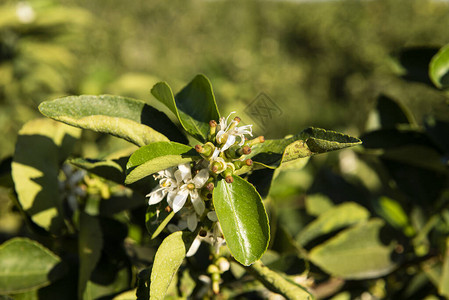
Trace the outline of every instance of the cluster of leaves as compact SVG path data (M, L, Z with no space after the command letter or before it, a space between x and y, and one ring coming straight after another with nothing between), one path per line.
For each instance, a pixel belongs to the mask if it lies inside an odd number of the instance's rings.
M163 214L159 218L149 209L145 220L145 195L155 184L152 174L163 169L200 158L183 132L203 143L209 130L209 121L220 117L209 80L200 74L175 96L168 85L162 81L153 87L152 94L174 113L183 130L179 129L166 115L141 101L117 96L72 96L42 103L39 108L44 115L71 126L45 119L30 121L21 129L12 163L12 176L19 206L30 225L33 241L27 238L14 238L1 245L0 255L9 255L10 259L2 260L1 293L17 294L26 291L35 297L54 295L61 289L74 290L78 297L87 299L109 296L134 288L135 268L144 270L138 275L138 297L163 298L171 282L183 284L183 280L173 280L184 260L186 252L195 235L187 232L170 233L164 228L170 219ZM254 168L241 173L247 180L234 174L234 182L229 184L222 179L217 180L212 200L231 254L239 262L247 266L252 264L249 271L267 287L286 296L309 297L307 292L275 272L265 268L257 261L266 250L270 238L268 220L261 197L250 181L263 193L269 189L274 171L305 160L312 155L356 145L361 142L356 138L323 129L309 128L296 135L281 140L268 140L254 148L251 156ZM78 127L116 136L134 144L140 148L121 149L119 153L101 159L69 158L82 131ZM84 176L74 179L74 171L59 171L68 163L88 171ZM139 225L148 228L149 233L132 234L132 230L139 232ZM189 276L187 272L199 272L184 266L182 276ZM78 187L84 192L73 200ZM242 274L234 278L234 285ZM195 292L191 289L181 294ZM231 258L225 251L224 257Z
M280 262L292 261L299 255L306 258L311 264L308 268L310 278L316 279L312 291L317 298L352 299L359 297L372 297L380 299L439 299L448 297L448 266L449 258L448 253L449 171L447 167L449 123L429 114L420 125L407 108L400 102L385 95L380 95L368 121L366 133L362 135L363 149L343 151L339 153L340 172L328 169L327 164L321 167L309 184L307 194L302 204L297 200L298 190L290 192L283 187L276 188L269 196L279 206L273 219L278 221L271 225L275 230L272 250L285 253L283 260L279 259L271 266L285 272L294 272ZM449 71L448 48L444 47L431 59L429 67L429 78L438 86L444 89L449 88L445 79ZM294 197L292 201L287 200L289 193ZM290 172L287 176L298 176Z

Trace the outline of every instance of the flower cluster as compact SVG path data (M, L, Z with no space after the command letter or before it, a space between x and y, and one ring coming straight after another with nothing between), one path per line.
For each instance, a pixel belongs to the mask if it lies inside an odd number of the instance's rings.
M252 125L238 126L241 120L238 116L229 121L233 112L226 118L220 118L218 124L215 120L209 121L210 129L208 140L205 144L195 146L196 150L203 158L191 164L183 164L158 172L155 178L159 180L158 186L147 195L150 206L159 203L166 197L168 205L175 213L179 211L179 218L178 225L171 224L167 227L172 231L183 230L187 228L192 232L196 230L198 222L205 216L212 222L210 231L198 236L191 248L190 255L195 252L202 240L212 244L216 250L225 243L216 214L212 207L207 207L207 215L205 200L211 197L211 192L214 187L214 182L220 174L229 183L233 182L233 173L243 167L252 165L252 160L244 157L251 153L251 146L265 141L262 136L249 141L245 136L252 136Z
M246 165L251 167L252 159L245 159L245 156L251 153L251 147L264 141L263 135L248 141L245 135L253 136L252 131L252 125L246 125L237 127L241 120L238 116L229 122L229 119L233 112L226 118L221 117L218 124L213 120L209 122L210 130L208 142L202 145L195 145L196 151L202 155L205 159L209 161L209 169L214 174L221 174L229 184L233 181L232 174L237 170Z
M189 164L181 164L176 167L170 168L159 172L154 178L159 179L159 186L153 189L153 191L145 196L149 197L149 203L150 205L159 203L166 195L167 197L167 202L174 212L179 212L186 202L188 197L190 196L190 200L197 214L201 216L204 212L205 206L204 202L201 197L199 191L205 184L209 177L209 173L208 169L201 169L192 179L192 172Z

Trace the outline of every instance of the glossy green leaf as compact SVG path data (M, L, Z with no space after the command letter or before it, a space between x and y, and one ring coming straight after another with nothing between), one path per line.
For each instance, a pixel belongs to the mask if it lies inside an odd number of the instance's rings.
M296 239L301 245L305 245L310 241L322 235L324 235L340 229L344 227L359 223L368 219L370 215L369 211L363 207L353 202L347 202L330 208L325 212L320 215L317 219L307 225L298 235Z
M216 187L213 192L213 203L227 244L231 253L237 261L244 265L250 265L260 258L266 250L268 245L270 235L269 231L268 218L262 200L260 196L252 185L238 176L234 176L234 182L229 184L224 180L219 180Z
M81 211L79 218L79 224L80 228L78 248L80 263L78 286L78 293L80 300L84 293L91 274L99 260L101 255L101 251L103 247L103 237L99 219Z
M189 146L173 142L156 142L140 148L131 155L127 165L127 170L128 174L125 181L126 184L130 184L150 175L162 170L185 163L190 162L199 157L198 153L193 148Z
M170 120L166 115L141 101L133 99L110 95L94 96L82 95L84 96L71 96L41 103L38 109L46 116L76 127L93 130L98 132L107 133L124 139L137 145L141 146L158 141L169 141L169 139L184 143L188 142L185 137Z
M264 143L258 144L252 147L252 151L248 158L252 158L254 162L258 163L270 168L277 168L282 164L292 162L299 159L303 159L316 154L342 149L360 144L362 143L358 138L352 137L344 134L317 128L309 128L296 135L288 138L275 140L266 140Z
M163 299L172 280L176 274L193 240L194 236L192 233L177 231L165 238L158 249L155 256L151 274L150 287L150 299Z
M58 265L61 261L59 257L46 248L36 242L26 238L13 238L0 245L0 294L16 293L38 288L49 284L63 275L65 270Z
M75 142L79 137L81 132L78 128L71 127L54 121L49 119L36 119L25 124L19 132L16 147L12 164L12 175L17 193L19 202L23 210L30 216L32 221L41 227L55 234L59 234L64 227L64 223L62 211L62 202L59 190L59 186L58 177L60 164L65 160L72 150Z
M433 83L439 88L449 88L449 44L439 50L438 52L432 59L429 66L429 75Z
M156 98L163 103L175 114L186 131L200 141L205 142L209 132L209 121L214 120L218 121L220 116L218 110L210 81L203 75L198 75L174 97L171 89L166 82L161 82L155 85L151 91Z
M384 226L384 222L379 219L373 219L368 222L356 225L341 232L337 235L324 243L313 248L309 254L309 259L325 271L333 275L348 279L360 279L380 277L389 273L395 269L397 264L393 259L395 253L393 251L397 242L392 242L387 245L381 241L387 237L380 232Z

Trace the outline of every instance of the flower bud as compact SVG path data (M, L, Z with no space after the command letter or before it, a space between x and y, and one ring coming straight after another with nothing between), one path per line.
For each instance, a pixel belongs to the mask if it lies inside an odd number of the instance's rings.
M233 174L235 170L235 167L233 163L228 163L227 166L226 170L224 171L222 175L227 183L232 183L233 181Z
M226 170L227 165L223 158L219 157L217 157L212 162L211 160L210 169L213 173L218 174Z
M265 142L265 140L264 136L261 136L257 137L253 139L246 142L245 145L249 145L247 146L252 147L257 144Z
M209 136L210 140L214 140L213 139L216 133L217 122L215 120L211 120L209 123L210 129Z
M203 145L199 145L199 144L195 146L195 150L199 153L204 157L210 157L213 153L215 149L215 146L210 142L208 142Z
M233 161L233 163L235 167L236 170L240 169L245 166L250 166L254 163L253 162L251 159L248 159L244 160L239 160Z

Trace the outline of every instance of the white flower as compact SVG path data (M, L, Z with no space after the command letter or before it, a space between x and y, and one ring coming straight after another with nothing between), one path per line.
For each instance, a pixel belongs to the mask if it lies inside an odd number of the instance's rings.
M204 169L200 170L198 174L192 179L191 169L189 164L178 165L178 169L175 173L175 177L181 179L184 183L178 188L174 197L166 199L176 214L184 205L189 195L192 203L197 214L201 216L204 211L205 205L198 191L200 189L204 186L209 177L209 173L208 169Z
M168 228L170 232L181 231L187 228L193 233L196 229L199 221L197 217L196 211L192 208L185 208L185 207L180 210L180 218L177 225L172 224L168 224L167 227Z
M198 235L194 240L186 255L188 257L193 256L197 251L201 243L202 242L206 242L210 244L214 249L214 253L218 254L219 252L220 247L226 244L226 242L223 236L221 228L219 222L216 222L213 226L212 230L207 232L206 236L202 236ZM208 216L209 218L209 213Z
M168 194L168 202L171 198L173 200L177 193L178 189L178 181L175 176L174 168L170 168L159 172L155 179L160 179L158 186L153 189L150 193L145 196L150 197L149 201L149 205L157 204Z
M221 147L220 152L222 152L226 150L230 147L237 141L237 136L240 140L238 143L239 147L243 145L245 141L245 134L252 136L252 125L246 125L239 127L237 127L239 120L234 119L228 124L228 120L231 115L236 112L232 112L227 118L221 117L219 121L218 127L218 131L216 135L216 140L218 144L225 144Z

